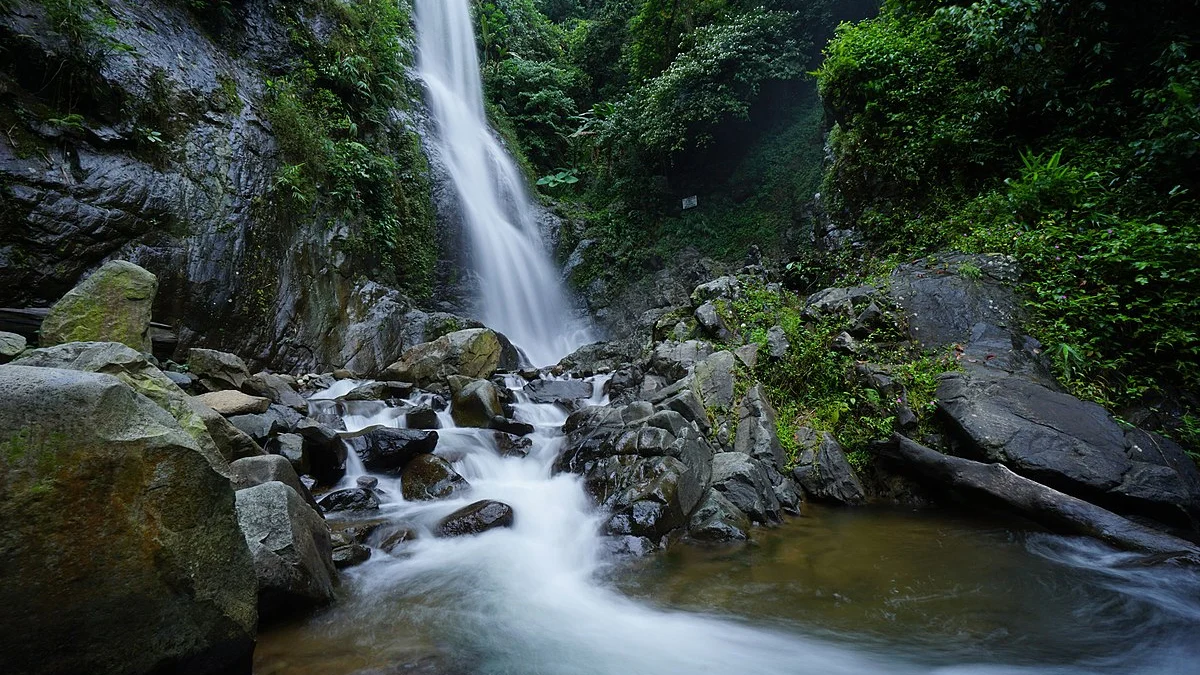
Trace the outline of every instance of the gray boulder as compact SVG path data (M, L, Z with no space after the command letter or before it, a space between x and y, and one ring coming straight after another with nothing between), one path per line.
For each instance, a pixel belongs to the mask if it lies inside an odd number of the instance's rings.
M379 499L373 490L365 488L351 488L332 492L322 497L318 502L320 507L326 512L342 512L347 511L354 512L377 511L380 505Z
M571 404L582 399L589 399L593 394L593 386L591 382L580 380L548 380L538 379L531 382L524 387L524 391L533 403L548 404L554 403Z
M191 348L188 355L188 370L199 379L200 385L210 392L225 390L240 390L250 377L248 368L243 360L236 355L209 349Z
M301 481L291 462L279 455L263 455L236 460L230 464L231 482L235 491L239 491L274 481L283 483L294 490L314 509L319 509L317 502Z
M239 391L230 389L207 393L196 397L201 403L228 417L241 415L266 413L270 406L270 401L266 398L247 395Z
M786 356L790 348L790 342L787 337L785 329L781 325L776 325L769 329L767 333L767 351L769 356L774 359L781 359Z
M0 365L0 513L10 514L0 532L0 625L5 626L5 648L0 656L0 671L12 673L150 673L188 662L196 673L244 672L249 668L257 619L255 570L234 513L234 495L228 479L216 472L195 443L170 414L111 375L70 370Z
M781 472L783 471L787 460L786 454L777 434L777 419L775 411L767 398L762 383L756 383L743 398L738 408L738 422L734 450L748 455Z
M721 342L727 342L733 339L734 335L724 318L718 310L712 301L703 304L694 311L694 318L706 335Z
M782 509L765 468L761 463L747 455L737 452L718 453L713 457L712 468L712 486L735 506L757 523L776 523L782 520Z
M732 301L741 297L742 285L736 276L723 276L700 285L693 290L691 297L694 306L698 306L714 300Z
M720 411L730 411L734 401L738 359L731 351L721 351L712 355L695 365L692 386L708 408Z
M666 342L658 344L655 348L650 360L650 368L652 372L663 376L673 382L686 377L697 363L713 354L712 345L706 342L694 340L683 342Z
M118 342L144 354L152 351L149 331L151 312L158 286L157 278L150 272L130 262L116 260L106 263L53 305L41 325L39 342L44 347L71 342Z
M748 532L751 527L750 519L717 490L711 488L693 514L688 524L687 539L705 543L723 543L745 541L748 537Z
M259 616L265 622L293 611L323 605L333 600L336 576L329 530L322 517L294 490L283 482L272 481L236 492L236 506L238 522L253 557L258 582Z
M795 437L800 450L792 477L810 499L845 504L862 504L866 498L865 490L847 460L843 449L831 433L825 432L818 433L808 428L801 428Z
M509 353L499 335L490 329L476 328L449 333L429 342L418 345L406 351L399 361L389 366L381 375L381 379L408 382L421 386L444 381L451 375L459 375L475 379L488 379L501 368L514 369L518 366L513 355Z
M1142 515L1195 529L1200 521L1200 472L1177 445L1145 433L1127 434L1103 408L1024 378L980 369L970 373L943 374L937 393L939 412L945 417L966 456L985 461L1002 463L1016 473L1063 492L1122 513Z
M291 385L283 378L273 373L260 372L246 379L242 389L251 394L269 399L272 403L288 407L301 413L307 413L308 407L307 401L297 393Z
M290 433L283 433L269 440L265 449L269 454L281 456L291 464L297 474L306 474L310 473L309 457L305 451L304 440L302 436Z
M334 485L344 476L347 457L347 445L335 430L311 418L304 418L294 427L294 432L304 438L304 448L308 458L310 475L321 485Z
M514 520L514 513L511 507L504 503L492 500L483 500L471 504L452 513L439 521L435 529L435 535L442 537L448 537L478 534L488 530L503 527L512 527Z
M194 410L187 395L161 371L150 363L142 354L123 344L115 342L73 342L30 351L12 364L15 365L65 369L108 374L114 376L167 411L196 442L215 469L223 474L227 472L227 462L210 433L201 415Z
M432 454L423 454L415 457L405 465L401 478L402 492L405 501L421 501L447 499L458 496L470 489L470 484L452 468L449 462L442 458Z
M262 455L266 453L253 438L236 426L228 419L202 403L193 397L187 397L187 405L202 421L221 455L226 461L231 462L242 458Z
M414 389L412 384L406 382L390 381L377 381L361 385L352 390L344 396L342 400L353 401L368 401L402 399L409 397Z

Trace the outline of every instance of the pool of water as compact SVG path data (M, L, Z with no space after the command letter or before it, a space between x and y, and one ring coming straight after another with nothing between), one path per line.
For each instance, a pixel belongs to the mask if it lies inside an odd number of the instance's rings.
M1025 531L1019 525L982 516L882 508L842 509L809 507L805 516L773 529L757 531L754 544L718 550L676 545L664 554L640 560L608 560L579 580L546 579L546 598L527 585L500 594L487 586L507 583L489 574L486 558L466 567L452 557L423 562L379 561L348 574L339 606L308 621L267 631L260 638L255 671L258 675L381 673L646 673L1071 673L1200 673L1200 574L1193 570L1139 564L1139 558L1087 541ZM484 545L503 544L503 532L483 535ZM486 551L463 548L464 555Z

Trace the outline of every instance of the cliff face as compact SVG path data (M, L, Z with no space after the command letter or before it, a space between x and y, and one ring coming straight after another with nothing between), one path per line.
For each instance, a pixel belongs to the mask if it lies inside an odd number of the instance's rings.
M422 335L428 317L394 286L416 287L396 271L413 251L402 244L384 265L369 240L370 222L326 204L297 209L281 180L282 169L305 165L287 156L270 116L269 101L280 80L306 65L296 43L337 54L338 3L264 0L225 1L25 0L0 4L0 154L0 307L47 306L105 260L124 258L153 271L161 281L154 319L177 327L181 348L202 345L235 351L279 369L348 367L366 372L381 368ZM424 130L418 88L409 80L396 87L396 101L371 102L386 113L363 135L405 139L414 148ZM407 208L391 232L432 227L427 164L395 157L395 174L412 176ZM434 275L430 264L422 286L427 295Z

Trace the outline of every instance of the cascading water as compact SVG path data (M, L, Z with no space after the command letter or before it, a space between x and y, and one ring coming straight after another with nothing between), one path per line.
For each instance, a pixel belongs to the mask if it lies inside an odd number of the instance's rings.
M590 339L585 323L574 318L561 282L547 254L519 170L489 129L484 107L475 36L470 15L469 0L417 0L416 15L419 39L418 69L426 87L429 107L437 125L436 144L458 195L471 246L472 260L481 285L482 321L506 335L538 365L549 365Z
M852 549L856 541L873 548L897 529L885 524L861 537L829 541L809 531L778 548L768 544L730 555L717 573L703 563L672 601L663 601L655 591L671 594L670 578L627 589L644 601L623 595L608 573L616 569L599 529L603 519L592 505L578 476L552 473L567 415L560 407L529 402L516 375L508 378L517 419L534 425L528 457L504 456L489 430L459 428L444 410L436 450L472 485L465 497L408 503L395 476L377 475L382 509L370 518L423 532L416 540L391 554L376 550L367 562L344 572L345 596L331 612L301 627L262 636L255 670L262 675L418 673L497 675L739 675L922 673L990 674L1195 673L1200 654L1193 639L1200 614L1200 574L1123 568L1131 559L1096 544L1038 535L1025 544L1006 534L972 532L957 543L936 520L889 544L886 550L826 562L831 573L863 563L855 578L826 583L805 556ZM586 337L571 332L570 309L534 230L517 171L486 128L468 0L417 0L421 69L441 134L441 150L463 203L484 293L484 319L514 340L536 363L551 364ZM374 425L403 427L406 409L435 402L423 392L401 405L338 400L359 382L346 381L310 399L314 412L339 415L350 433ZM481 498L499 500L514 508L514 525L474 536L441 538L430 535L434 522ZM352 456L344 486L366 471ZM856 604L862 608L849 628L839 623ZM692 612L661 610L654 602L695 608ZM913 573L902 574L905 560L924 560ZM950 611L937 611L937 603L953 603ZM436 653L432 663L413 656ZM919 549L896 554L905 544ZM590 404L606 403L599 392Z

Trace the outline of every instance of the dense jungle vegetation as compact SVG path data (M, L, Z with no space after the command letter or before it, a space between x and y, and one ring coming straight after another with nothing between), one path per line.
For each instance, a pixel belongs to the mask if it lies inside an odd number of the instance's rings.
M1200 387L1200 210L1197 162L1200 149L1200 3L1190 0L1152 0L1146 3L1024 0L887 0L872 18L870 5L822 0L494 0L478 4L479 37L491 113L548 200L587 225L564 250L583 237L599 242L573 281L582 288L599 275L620 281L661 263L686 244L718 257L740 258L752 243L785 261L794 290L885 275L897 261L946 250L1014 255L1024 265L1030 332L1044 343L1061 381L1073 392L1119 411L1129 406L1162 406L1176 435L1195 446L1200 438L1196 394ZM815 227L849 228L860 238L856 246L818 254L809 239ZM698 194L701 207L683 211L679 199Z

